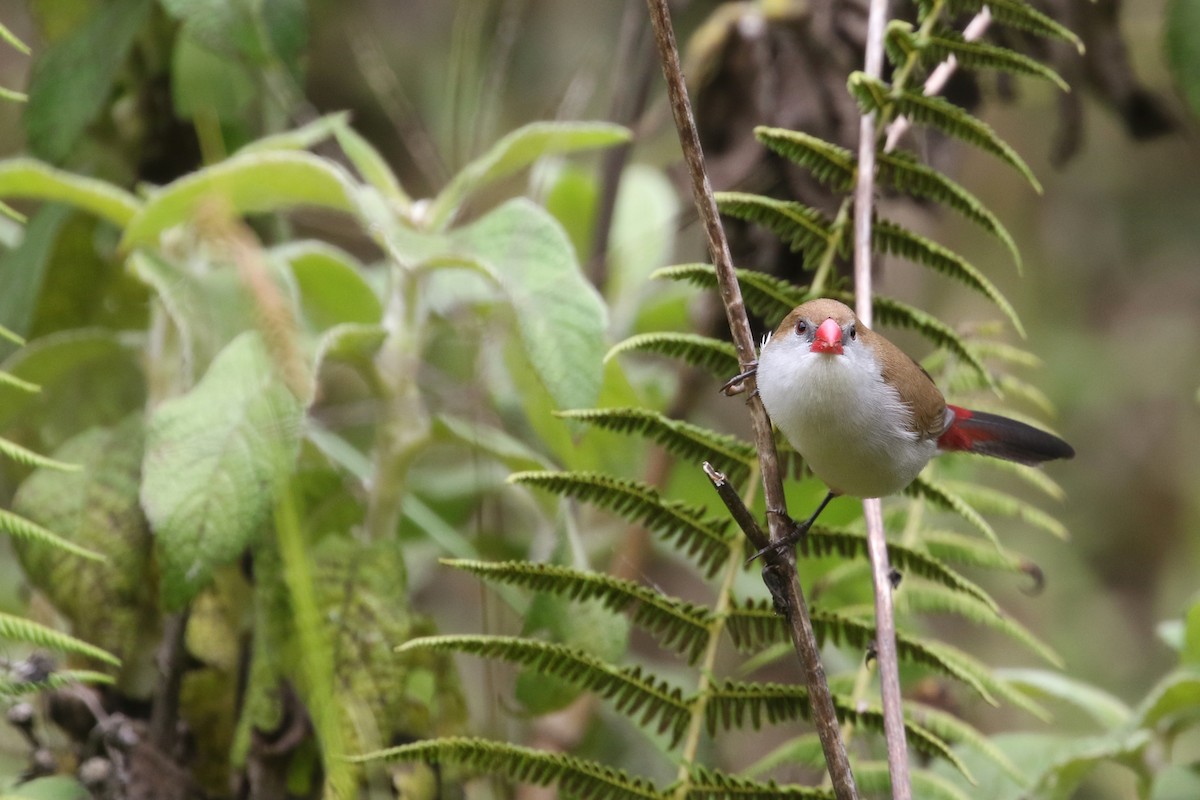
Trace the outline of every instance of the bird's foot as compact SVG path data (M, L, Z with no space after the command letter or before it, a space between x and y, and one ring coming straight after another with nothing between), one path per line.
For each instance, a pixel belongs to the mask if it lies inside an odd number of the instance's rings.
M769 513L783 518L787 529L783 536L753 554L746 562L748 564L771 552L782 555L804 539L810 529L813 520L808 520L802 523L795 520L785 513L778 511L770 511Z
M730 379L722 386L720 391L727 396L733 396L742 393L746 390L746 380L756 374L758 363L759 362L755 361L745 367L744 371Z

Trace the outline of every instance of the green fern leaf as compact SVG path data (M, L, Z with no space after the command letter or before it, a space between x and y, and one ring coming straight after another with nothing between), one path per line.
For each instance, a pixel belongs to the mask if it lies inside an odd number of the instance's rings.
M887 327L912 329L937 346L943 348L956 356L973 369L985 385L992 386L992 378L984 363L960 334L934 316L893 298L877 295L873 299L873 313L876 323ZM838 298L848 303L853 303L853 295L834 293Z
M877 219L872 226L872 243L876 250L897 255L951 277L984 294L1004 312L1021 336L1025 335L1023 326L1015 310L997 287L976 268L956 253L924 237L887 220Z
M741 728L748 724L755 729L761 728L765 722L773 724L812 718L807 687L769 683L725 680L714 683L710 690L705 707L705 721L711 736L723 729ZM905 725L908 742L915 750L927 756L943 758L969 777L970 773L962 762L940 738L906 718ZM884 732L883 713L876 709L860 709L849 699L834 695L835 710L840 721L880 733Z
M1028 780L1017 765L992 740L977 729L957 716L927 705L913 702L905 702L905 716L925 728L938 737L952 746L967 745L983 755L1003 770L1018 786L1027 786Z
M919 162L908 152L877 153L879 175L880 179L899 191L937 202L960 214L1000 240L1009 251L1020 272L1022 265L1020 254L1014 239L997 217L971 192L938 171Z
M1013 475L1025 483L1037 489L1050 498L1060 501L1065 498L1065 490L1042 469L1035 465L1028 465L996 459L986 462L989 469L1007 473Z
M963 481L947 481L944 485L970 505L980 512L1015 518L1049 533L1062 540L1070 538L1066 528L1060 521L1033 505L1002 491L973 482Z
M31 394L35 394L40 392L40 387L36 384L24 380L4 371L0 371L0 386L6 386Z
M970 566L1014 572L1028 572L1031 565L1027 558L1005 548L997 548L992 544L954 531L934 530L923 530L920 543L933 557L942 561Z
M926 95L918 91L902 90L896 91L882 81L871 78L861 72L853 72L847 83L852 94L866 112L877 112L884 116L903 115L915 123L934 127L948 136L970 143L996 156L1020 172L1038 193L1042 193L1042 187L1026 163L1013 148L1000 138L991 127L962 108L940 97Z
M768 148L809 171L820 182L838 193L846 193L852 187L856 170L856 158L850 150L803 132L759 125L754 131L755 137Z
M919 576L928 580L971 595L999 614L999 608L989 594L977 585L928 554L896 542L888 542L887 549L889 563L904 574ZM797 549L805 556L821 557L836 554L844 558L867 558L866 534L822 527L812 528L799 544Z
M922 473L903 491L905 495L922 499L946 510L955 512L985 535L999 551L1001 547L999 539L991 525L972 507L961 497L942 484Z
M653 332L633 336L613 346L605 356L606 362L623 353L633 351L654 353L681 360L691 365L709 372L719 377L728 377L741 371L736 349L730 343L692 333Z
M620 479L599 473L581 472L518 472L509 477L509 482L538 487L556 494L573 498L605 508L632 522L646 526L687 552L711 578L728 558L734 538L729 533L729 520L706 519L701 508L674 501L663 500L656 490L644 483Z
M555 412L556 416L577 420L612 431L639 434L663 446L669 452L679 458L699 463L705 461L711 462L735 484L739 484L746 479L756 458L756 451L752 445L732 436L720 434L703 427L680 420L671 419L657 412L635 407L571 410Z
M794 251L802 252L809 263L814 264L819 261L825 250L836 242L845 240L836 236L834 224L821 212L796 201L784 201L753 194L736 192L716 192L715 199L722 214L762 225L772 231Z
M10 699L42 692L50 692L84 683L110 685L115 684L115 679L110 675L89 670L61 670L51 674L39 681L10 680L0 677L0 698Z
M992 69L1011 74L1034 76L1052 82L1064 92L1069 92L1069 87L1059 74L1041 62L1008 48L982 41L967 41L959 32L942 27L918 39L911 24L894 19L888 26L886 46L889 57L895 64L903 64L911 54L916 53L928 69L952 57L962 66L971 69Z
M955 669L972 675L976 681L985 688L988 696L997 699L990 701L994 704L999 700L1021 709L1042 721L1050 721L1050 716L1046 709L1019 688L1008 681L998 677L991 666L984 664L960 649L943 642L925 641L925 646L936 653L939 658L954 665Z
M81 655L101 661L114 666L120 666L120 660L106 651L81 640L26 619L8 614L0 613L0 641L26 642L41 647L60 652Z
M949 0L948 9L957 13L978 14L986 4L994 20L1001 24L1036 34L1044 37L1057 39L1071 43L1081 55L1085 52L1085 47L1081 39L1069 29L1022 0Z
M744 301L750 311L763 318L767 325L773 328L796 306L812 298L807 287L796 286L787 281L756 270L736 269L736 276L741 287ZM651 277L689 282L702 288L715 288L717 284L714 266L707 264L688 264L663 268L656 271Z
M447 737L416 742L352 757L352 762L363 763L380 760L456 764L473 774L502 776L510 780L542 786L556 786L564 796L608 800L667 800L668 795L643 778L634 777L623 771L588 760L556 753L551 753L503 742L463 737Z
M734 776L694 764L689 771L687 790L681 795L687 800L834 800L833 790L793 784L781 785L772 780L764 782ZM679 797L678 791L669 793L674 797Z
M469 572L487 580L492 580L538 592L550 593L577 601L597 600L613 612L633 609L632 622L654 634L661 645L685 654L691 664L698 660L708 643L713 622L711 613L705 608L676 598L642 585L608 575L549 564L520 561L496 562L443 559L441 563Z
M580 650L564 645L517 637L473 635L419 637L396 647L396 653L423 650L461 652L485 658L509 661L561 679L613 702L616 709L632 717L638 713L637 723L643 726L654 726L659 734L669 733L673 741L677 741L687 729L691 710L680 689L642 675L640 668L618 668Z
M997 613L970 596L949 590L940 585L917 579L905 582L903 591L895 592L894 603L897 614L913 615L923 613L954 614L964 619L1000 632L1021 643L1051 665L1061 668L1063 664L1061 657L1049 646L1013 618Z
M941 775L929 770L913 767L909 775L913 796L925 800L971 800L958 786ZM891 780L887 763L878 761L857 761L854 766L854 773L857 787L863 796L886 797L891 795Z
M46 528L5 509L0 509L0 530L16 538L36 542L68 552L86 559L103 562L107 561L106 556L78 545L58 535Z
M76 472L80 470L80 465L66 463L39 454L0 437L0 454L26 466L37 468L43 468L65 472Z

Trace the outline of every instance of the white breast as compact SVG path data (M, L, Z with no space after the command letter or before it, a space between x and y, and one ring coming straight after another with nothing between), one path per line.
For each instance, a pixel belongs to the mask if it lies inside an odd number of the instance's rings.
M864 344L849 341L842 355L812 353L809 344L796 335L789 334L768 340L761 352L756 379L761 399L774 422L816 475L837 493L861 497L880 497L898 492L910 483L936 453L936 441L922 440L907 426L912 414L895 390L883 381L878 365Z

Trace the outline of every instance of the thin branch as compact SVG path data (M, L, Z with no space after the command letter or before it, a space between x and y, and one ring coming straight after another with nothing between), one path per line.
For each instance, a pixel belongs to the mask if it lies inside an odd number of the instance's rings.
M667 0L647 0L681 147L692 183L693 195L705 231L732 337L742 365L747 368L754 363L756 355L752 334L716 204L703 162L703 156L680 65ZM840 732L835 711L805 603L792 560L768 554L771 565L781 577L789 626L808 686L813 718L821 741L836 797L843 800L857 797L857 792ZM786 507L778 459L769 419L758 396L752 391L748 402L763 478L767 507L777 513L768 513L772 541L781 539L786 533Z
M880 500L872 497L863 501L867 533L867 549L872 568L876 622L876 649L879 666L889 771L893 800L909 800L912 796L908 762L902 698L900 689L890 574ZM879 139L875 113L863 115L860 121L860 134L854 215L855 245L855 288L857 313L868 328L872 323L872 262L871 231L873 211L876 145ZM885 29L888 13L888 0L871 0L868 19L864 73L877 80L882 74Z

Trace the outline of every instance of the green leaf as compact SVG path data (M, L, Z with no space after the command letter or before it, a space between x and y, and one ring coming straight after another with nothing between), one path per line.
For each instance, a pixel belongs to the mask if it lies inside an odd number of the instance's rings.
M109 102L119 69L125 61L137 35L147 20L153 4L148 0L115 0L107 3L92 4L92 12L82 24L44 50L34 62L29 82L29 103L22 117L30 146L35 155L55 163L64 161L78 143L87 126L91 124Z
M271 151L239 155L181 178L153 193L139 212L128 224L120 245L125 250L149 243L167 229L190 222L205 203L224 202L232 213L245 214L281 211L301 206L313 206L353 213L356 209L353 187L347 174L332 162L306 152Z
M797 286L783 279L756 270L739 268L735 271L747 308L763 318L769 328L773 328L795 307L812 298L808 286ZM685 281L704 288L716 288L717 282L714 267L710 264L699 263L672 266L657 270L651 278Z
M257 139L238 149L236 155L258 152L279 151L299 151L308 150L336 135L348 126L349 112L344 111L331 113L317 118L297 128Z
M1127 723L1132 717L1132 709L1121 700L1096 686L1086 683L1067 674L1034 669L997 669L996 673L998 677L1032 695L1059 700L1070 704L1089 714L1103 729L1114 729Z
M465 166L435 198L428 214L429 227L440 230L451 221L461 206L471 194L530 165L545 156L606 147L625 142L631 138L631 132L623 127L606 123L557 122L536 122L522 127L501 138L484 155Z
M208 117L215 121L228 123L239 118L248 108L258 93L256 78L242 59L231 58L212 49L198 39L185 27L176 40L171 55L171 97L175 113L180 119L189 120ZM274 140L274 135L258 142Z
M5 788L3 796L4 800L86 800L91 796L91 792L74 778L63 775L56 775L48 777L38 778L11 788Z
M518 198L506 203L473 224L454 232L452 240L459 250L486 267L489 273L508 296L525 352L541 383L561 409L593 406L600 388L607 322L605 304L593 286L583 276L573 250L562 229L547 212L526 199Z
M339 144L354 167L368 184L378 190L383 197L395 203L402 212L406 212L411 205L411 199L401 186L397 177L380 153L368 141L347 124L334 127L334 134Z
M905 115L915 123L934 127L948 136L970 143L1000 158L1022 174L1040 195L1042 188L1030 168L1013 148L1001 139L991 127L962 108L940 97L927 95L919 91L905 90L897 91L881 80L871 78L860 72L853 72L848 83L851 92L865 111Z
M763 126L757 126L754 131L756 139L780 155L809 170L818 181L839 193L848 191L853 183L857 168L855 156L850 150L803 132Z
M12 332L20 336L28 335L31 331L54 254L71 214L69 207L54 205L39 209L27 227L23 239L17 247L0 254L0 321ZM0 352L10 352L12 348L0 342Z
M340 324L374 325L380 323L383 313L383 306L375 292L364 278L364 268L353 256L334 246L318 241L297 241L272 249L271 255L289 264L299 290L301 311L314 330L323 331Z
M1069 87L1057 72L1039 61L1014 50L983 41L967 41L959 32L945 28L938 28L919 38L915 35L911 24L895 19L888 26L886 43L889 56L895 64L902 64L911 53L918 52L922 62L929 69L953 57L962 67L976 70L991 69L1013 74L1034 76L1050 81L1063 91L1069 91Z
M1191 109L1193 115L1200 117L1200 41L1196 34L1200 27L1200 0L1170 0L1166 10L1164 26L1165 51L1174 82L1178 86Z
M662 332L635 335L613 346L603 359L608 361L626 352L649 352L679 359L693 366L704 369L717 376L731 377L740 370L736 349L731 343L692 333L679 333Z
M835 240L835 229L832 222L822 212L795 201L786 201L742 192L716 192L715 199L722 214L757 223L769 229L778 236L793 250L804 253L806 263L814 264Z
M0 23L0 39L2 39L19 52L24 55L29 55L31 52L30 48L6 26Z
M1000 24L1033 33L1040 36L1062 40L1072 44L1081 55L1085 52L1084 43L1075 33L1045 14L1035 8L1025 0L951 0L948 4L953 11L973 14L978 14L986 4L994 20Z
M70 173L31 158L13 158L0 163L0 197L10 197L67 203L124 227L140 210L141 202L133 195L114 185L107 182Z
M0 641L20 641L59 652L78 654L99 660L114 666L120 666L119 659L101 649L69 635L51 629L26 619L8 614L0 613Z
M150 416L143 470L142 502L156 537L164 603L171 609L179 609L208 584L214 569L237 558L258 536L274 502L273 486L288 470L297 448L302 406L277 377L275 367L256 332L237 337L215 359L202 380L188 394L162 403Z

